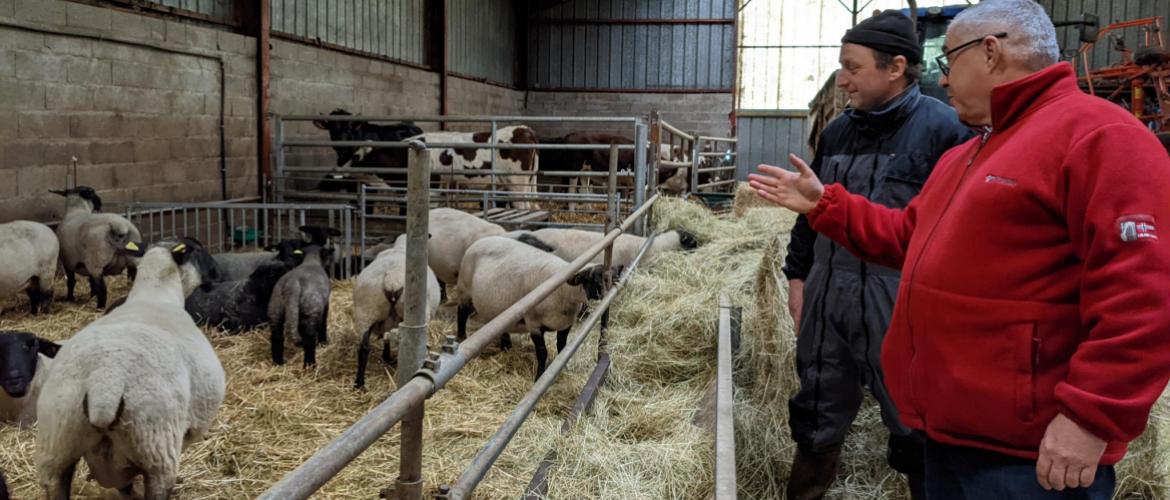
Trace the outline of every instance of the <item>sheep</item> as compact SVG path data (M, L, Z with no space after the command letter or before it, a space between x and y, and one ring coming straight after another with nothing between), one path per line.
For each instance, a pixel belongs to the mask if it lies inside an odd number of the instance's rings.
M52 286L57 269L59 256L59 245L57 237L49 227L39 223L28 221L14 221L0 225L0 253L3 257L4 266L0 266L0 297L8 296L21 290L25 290L29 298L31 313L35 315L46 311L53 298Z
M490 321L555 274L569 266L568 262L544 250L507 237L486 237L472 244L464 256L454 294L458 305L457 332L459 340L466 338L466 324L471 315L476 314L480 322ZM601 298L604 293L604 270L602 265L590 264L576 273L548 297L526 313L522 320L509 328L509 332L529 332L534 345L537 363L536 378L540 377L546 367L547 351L543 334L548 331L556 331L558 353L564 348L569 330L587 301ZM509 337L506 332L501 341Z
M452 285L456 283L462 260L467 249L480 238L505 233L504 227L488 222L468 213L453 208L436 208L430 210L428 223L430 235L428 246L428 262L437 279L445 285Z
M146 500L168 498L177 478L181 452L208 432L225 395L225 372L207 339L182 308L185 296L209 277L191 256L194 249L185 243L166 242L135 253L142 258L127 302L111 314L95 320L72 337L60 350L45 382L36 408L40 418L36 438L38 478L50 499L68 499L78 459L85 458L93 476L103 487L119 489L125 497L131 494L135 477L143 474Z
M365 370L368 362L370 338L372 334L377 333L383 336L383 360L388 363L392 362L389 345L389 332L404 320L404 304L401 300L406 280L406 246L407 234L399 236L392 247L381 252L370 265L363 270L356 280L353 291L353 315L354 331L363 333L358 352L358 369L354 388L363 389L365 382ZM435 275L428 266L426 276L426 319L432 319L440 302L440 287Z
M260 266L273 261L280 261L291 267L299 266L302 256L294 252L304 247L304 241L295 239L286 239L267 247L262 251L225 253L213 255L218 268L218 277L215 281L232 282L246 279Z
M3 474L4 473L0 472L0 500L10 500L8 488Z
M56 231L60 246L59 258L67 279L67 300L73 301L77 274L89 277L92 298L97 297L97 308L102 309L106 308L107 291L105 281L105 276L118 274L127 269L133 280L136 259L127 252L127 243L139 244L142 240L139 231L130 221L116 214L99 213L103 202L91 186L79 186L65 190L51 190L49 192L67 197L66 213Z
M210 290L215 282L219 282L222 273L217 262L203 244L194 238L184 237L176 242L186 244L188 253L187 257L198 269L202 270L203 278L200 285L191 292L200 291L206 292ZM103 315L108 315L126 302L128 296L123 296L110 303Z
M214 283L208 288L197 289L186 300L184 307L197 324L217 327L232 333L253 329L268 322L268 308L274 287L280 278L292 268L284 261L275 259L261 265L245 279L241 280Z
M545 228L530 233L556 249L552 252L566 261L571 261L576 259L592 246L604 239L604 233L573 229ZM698 241L692 233L684 230L676 230L661 234L655 238L654 242L647 251L645 258L649 259L663 253L680 250L690 250L698 247ZM646 241L645 237L627 234L622 234L614 241L611 265L629 267L641 247ZM521 231L510 232L508 236L521 237L527 232ZM604 260L604 253L599 253L592 261L599 263Z
M273 363L279 365L284 364L284 340L286 336L299 341L305 348L304 367L316 365L316 345L328 343L327 326L329 310L330 280L323 267L330 257L331 250L317 245L310 245L303 250L304 261L279 279L273 291L268 310L271 333L271 348Z
M55 357L61 346L54 342L38 337L32 333L12 331L2 331L0 335L0 386L3 390L0 394L0 421L17 423L22 429L31 426L36 420L36 402L42 386L50 368L51 359Z

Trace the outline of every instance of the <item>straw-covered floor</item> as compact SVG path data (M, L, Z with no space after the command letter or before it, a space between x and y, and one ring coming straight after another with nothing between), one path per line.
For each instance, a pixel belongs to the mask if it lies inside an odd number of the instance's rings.
M642 267L615 304L608 340L614 367L592 410L566 437L559 436L560 424L593 366L597 348L590 338L477 490L476 498L517 498L543 455L554 447L559 457L550 475L550 498L705 499L713 492L714 436L691 423L714 371L718 295L725 292L743 311L742 343L736 363L737 470L740 498L781 499L794 446L788 436L786 400L796 387L792 356L794 341L786 308L786 283L779 271L793 215L777 208L738 208L740 216L715 216L696 203L664 198L655 209L656 228L685 228L697 234L704 245L694 252L660 258ZM267 328L234 337L208 332L228 374L228 393L211 434L184 453L178 494L185 499L254 497L294 468L393 391L392 371L373 355L366 393L352 390L357 337L350 322L352 282L338 282L333 291L330 324L331 343L319 352L317 369L302 370L300 349L292 349L288 366L276 367L270 363ZM525 335L513 337L515 348L503 354L494 348L471 364L428 403L424 442L424 478L428 496L457 476L531 386L534 363L531 344ZM907 499L902 480L884 465L885 435L873 403L864 408L848 441L842 472L829 499ZM1146 435L1137 443L1119 474L1120 498L1170 498L1170 466L1158 450L1170 430L1166 409L1160 406ZM393 430L325 487L315 498L373 498L397 478L398 430ZM99 315L94 306L57 302L49 316L31 317L24 312L25 298L6 299L0 329L31 331L52 339L65 339ZM34 474L34 432L0 424L0 465L19 499L40 497ZM86 479L83 464L74 485L81 498L117 498ZM432 342L453 331L450 306L442 308L431 329ZM122 295L130 285L121 277L110 287L113 298Z

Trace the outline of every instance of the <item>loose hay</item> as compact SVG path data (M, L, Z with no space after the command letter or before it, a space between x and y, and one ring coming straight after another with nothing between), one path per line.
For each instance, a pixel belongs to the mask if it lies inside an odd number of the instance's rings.
M794 447L788 431L787 399L797 388L793 356L795 341L786 308L787 284L780 270L794 214L778 208L751 209L738 218L719 217L697 204L665 197L655 209L655 228L684 228L696 233L704 245L690 254L674 254L645 264L616 302L608 338L614 366L592 409L566 437L558 436L561 423L596 360L596 342L587 341L477 490L476 498L514 498L520 495L546 450L556 448L559 459L550 473L550 498L705 499L713 492L714 436L691 424L704 389L715 369L718 295L725 293L743 309L743 341L736 362L736 440L739 495L746 499L781 499ZM357 337L351 325L352 282L338 282L331 297L330 343L319 350L317 369L302 370L300 349L293 349L285 367L271 365L267 328L237 336L207 332L228 374L227 399L207 439L184 452L178 493L185 499L252 498L266 489L381 401L394 388L393 371L374 358L368 376L368 393L352 391ZM518 336L513 350L502 354L494 349L472 363L427 404L423 466L426 495L436 493L439 484L452 483L531 385L534 366L531 343ZM848 440L840 475L828 499L908 499L902 479L885 465L885 435L875 403L867 401ZM1164 398L1155 409L1148 432L1132 445L1129 457L1118 467L1118 499L1170 498L1170 465L1161 451L1170 432L1170 406ZM398 430L393 430L321 490L314 498L374 498L381 488L394 485L398 464ZM93 306L56 302L50 316L30 317L23 296L5 300L0 329L23 329L53 339L65 339L100 315ZM15 498L39 498L34 471L34 432L0 424L0 467L8 477ZM118 498L85 478L84 464L74 483L77 498ZM453 331L453 310L444 306L430 328L432 343ZM111 282L111 297L122 296L130 286L123 277ZM65 295L58 282L57 297Z
M749 209L764 207L771 208L776 208L773 204L760 197L752 187L747 182L739 182L734 196L733 209L736 218L742 217Z

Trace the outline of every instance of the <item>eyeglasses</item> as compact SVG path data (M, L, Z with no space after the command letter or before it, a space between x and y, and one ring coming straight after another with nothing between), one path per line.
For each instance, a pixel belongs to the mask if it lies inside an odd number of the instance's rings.
M1006 38L1009 34L1005 32L994 34L986 35L957 46L947 51L942 55L936 57L935 61L938 66L940 71L943 76L949 76L950 68L948 60L952 54L954 54L964 49L979 43L989 36L997 38Z

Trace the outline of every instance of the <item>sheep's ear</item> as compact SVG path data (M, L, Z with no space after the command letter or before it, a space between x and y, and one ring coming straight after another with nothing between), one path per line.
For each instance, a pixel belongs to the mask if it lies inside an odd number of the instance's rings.
M38 345L38 352L50 358L54 358L62 347L61 345L49 340L40 337L36 337Z
M62 196L68 196L68 193L69 194L67 190L51 190L53 189L47 191L50 193L55 194Z
M584 281L588 279L588 275L590 271L590 268L586 268L581 270L574 274L566 283L571 286L580 286Z
M326 123L322 120L313 120L312 122L315 127L323 130L327 130L328 129Z
M145 252L140 243L132 241L128 241L124 246L123 251L127 254L137 257L142 257Z

